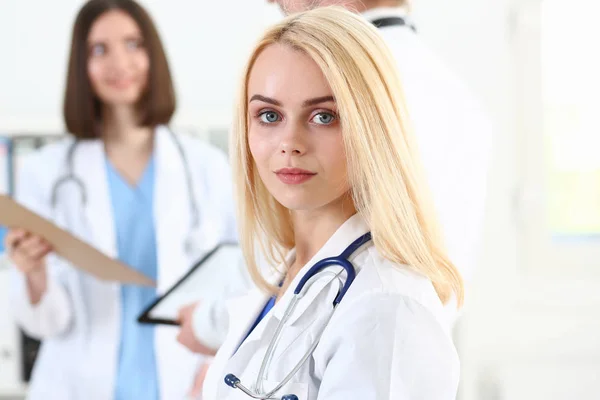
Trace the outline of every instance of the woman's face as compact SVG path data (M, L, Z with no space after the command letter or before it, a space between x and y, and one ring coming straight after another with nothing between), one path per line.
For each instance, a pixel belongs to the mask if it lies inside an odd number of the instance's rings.
M88 49L88 59L87 68L92 87L96 95L104 104L116 106L123 105L133 106L138 102L147 86L149 71L149 56L144 46L142 34L138 25L128 14L120 10L113 10L102 14L93 24L87 39Z
M250 73L247 93L249 129L248 140L252 157L263 183L276 200L289 209L297 211L312 211L331 205L348 192L347 167L341 127L338 119L336 103L331 89L321 70L309 56L285 45L275 44L266 48L258 57Z

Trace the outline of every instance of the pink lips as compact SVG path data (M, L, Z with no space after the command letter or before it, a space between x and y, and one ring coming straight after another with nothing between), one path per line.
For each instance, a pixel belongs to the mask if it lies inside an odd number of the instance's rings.
M134 82L134 80L132 79L114 79L116 80L111 80L107 82L110 86L116 89L120 90L129 88Z
M283 168L276 171L275 172L277 176L283 183L288 184L299 184L303 183L307 181L316 175L316 173L310 171L297 168Z

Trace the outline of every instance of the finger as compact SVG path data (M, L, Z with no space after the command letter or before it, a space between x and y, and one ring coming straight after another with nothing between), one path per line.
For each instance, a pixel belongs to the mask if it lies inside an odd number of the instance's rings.
M25 239L24 239L22 243L22 247L25 252L31 256L35 253L41 248L46 249L51 247L49 243L40 236L31 236Z
M5 247L10 249L14 249L18 244L18 242L22 240L25 236L26 232L20 229L11 229L7 234L5 238Z
M188 312L189 312L193 311L196 307L198 303L199 302L194 302L185 306L184 309Z
M181 329L179 333L178 332L177 338L176 338L179 343L185 346L183 334L183 332Z
M191 318L194 309L189 307L191 306L190 305L186 305L188 306L184 306L180 311L180 313L179 317L181 322L184 323L188 322Z
M40 260L46 256L51 250L46 244L41 244L36 247L31 249L31 251L29 255L31 259L36 260Z
M35 254L39 252L41 248L46 247L42 243L40 238L35 236L30 236L22 241L19 247L19 251L23 253L30 258L34 258Z

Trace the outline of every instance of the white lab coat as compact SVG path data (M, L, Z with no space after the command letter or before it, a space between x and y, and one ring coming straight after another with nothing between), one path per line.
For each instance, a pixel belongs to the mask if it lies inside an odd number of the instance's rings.
M455 400L459 379L459 361L443 316L443 306L429 280L401 265L397 265L383 258L370 242L357 251L350 259L357 271L357 276L326 328L316 350L289 383L277 395L296 394L300 400L344 400L348 399L409 400ZM354 240L369 230L360 215L355 215L342 225L315 256L300 271L284 295L244 342L236 353L235 351L269 297L258 289L228 303L230 326L229 335L218 352L208 372L204 385L203 400L248 400L247 396L239 390L230 388L223 381L226 374L233 373L248 387L252 389L266 349L299 281L311 266L323 258L338 255ZM329 312L332 302L338 291L338 285L331 274L320 273L321 278L315 282L297 305L288 323L283 330L270 367L266 372L264 387L268 390L278 384L303 356L324 324L323 319ZM281 279L281 274L273 274L270 280L273 284ZM327 271L340 271L341 267L329 267ZM289 263L294 257L293 250L287 257Z
M491 156L492 125L486 114L471 92L440 58L435 55L418 34L406 26L389 26L378 29L394 56L399 70L409 113L420 151L422 161L440 223L448 254L467 283L472 276L480 255L482 240L486 193L486 182ZM407 18L405 8L374 8L364 12L363 17L370 21L380 18L398 16ZM451 305L446 310L447 317L451 323L455 316L455 307Z
M32 307L28 300L24 277L14 269L11 302L17 322L28 334L42 339L43 343L33 373L28 400L113 400L120 339L120 284L102 281L82 273L55 257L48 260L49 281L47 291L38 305ZM66 152L73 139L66 139L35 152L19 165L16 199L25 206L63 226L70 220L69 230L110 256L117 257L117 246L106 174L103 145L100 140L82 142L77 147L74 158L74 172L83 182L87 191L88 204L84 211L86 219L82 219L80 193L72 183L61 188L57 214L51 214L50 203L52 185L66 173ZM158 264L158 292L162 293L179 279L194 262L184 251L184 242L190 226L190 209L182 159L166 127L161 126L156 129L155 152L155 223ZM233 211L230 169L224 154L212 146L187 136L179 136L186 154L200 216L200 229L195 233L199 247L196 254L201 254L219 242L235 240L236 230ZM161 400L182 400L191 385L198 365L202 360L176 342L177 327L157 326L155 344Z

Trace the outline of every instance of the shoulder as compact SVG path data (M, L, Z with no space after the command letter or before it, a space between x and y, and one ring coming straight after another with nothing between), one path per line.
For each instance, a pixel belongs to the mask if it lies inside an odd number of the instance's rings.
M65 172L67 153L74 140L71 138L64 138L45 145L38 149L22 154L17 154L14 172L15 174L15 182L14 197L18 202L43 215L47 205L50 201L51 194L54 186L57 181Z
M65 155L74 142L74 138L70 137L64 137L66 138L61 138L44 145L41 147L23 156L23 159L33 159L54 158L61 155Z
M321 351L325 352L325 359L333 358L341 351L340 357L350 357L357 362L385 365L391 391L407 397L422 397L424 392L429 394L423 398L446 399L456 388L460 372L460 363L449 328L441 314L443 307L430 281L405 266L386 261L372 247L359 255L365 258L360 263L360 270L352 286L338 307L323 335Z
M415 271L406 265L395 263L383 257L377 250L375 246L371 245L358 254L354 262L359 270L356 279L348 293L349 300L365 302L376 299L381 302L389 301L391 307L397 307L400 311L410 309L415 312L428 315L433 323L438 324L442 330L449 330L444 315L444 306L439 298L431 281L425 276Z
M382 35L394 58L403 78L403 86L407 86L407 90L418 85L418 89L428 88L438 94L444 94L447 96L458 97L462 100L453 106L470 108L472 112L484 112L483 104L463 78L417 34L404 28L382 30Z
M18 157L18 174L24 174L28 175L42 172L46 175L56 172L62 165L66 163L66 157L69 149L73 144L75 140L71 137L66 137L45 145L40 148Z

